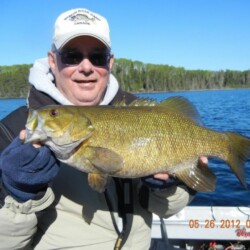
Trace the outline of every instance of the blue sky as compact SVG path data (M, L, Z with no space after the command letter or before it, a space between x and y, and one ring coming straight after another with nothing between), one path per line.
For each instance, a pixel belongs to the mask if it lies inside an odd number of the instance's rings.
M1 9L0 24L1 37L0 42L0 66L29 63L33 63L35 59L46 56L51 44L51 40L54 22L57 16L62 12L73 8L84 7L104 15L109 21L111 32L112 48L116 58L123 58L141 61L145 63L164 64L191 69L224 70L250 70L250 0L244 0L128 0L124 1L114 0L56 0L52 1L46 0L1 0L0 5Z

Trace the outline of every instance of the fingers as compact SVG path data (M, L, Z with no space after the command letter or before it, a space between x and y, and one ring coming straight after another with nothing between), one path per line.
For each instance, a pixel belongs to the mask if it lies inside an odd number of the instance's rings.
M208 167L208 158L204 156L201 156L198 160L198 165L202 167Z
M156 174L155 173L154 178L166 181L167 180L169 179L169 174L165 172L161 172ZM203 167L207 167L208 165L208 158L204 156L201 156L198 161L198 165Z
M19 138L23 141L25 140L26 134L26 130L21 130L19 134ZM32 145L36 148L42 147L41 146L41 144L39 143L33 143Z
M154 178L166 181L167 180L169 179L169 175L165 172L160 172L162 173L158 173L154 175Z
M24 140L26 135L26 131L25 130L21 130L19 134L19 138L22 140Z

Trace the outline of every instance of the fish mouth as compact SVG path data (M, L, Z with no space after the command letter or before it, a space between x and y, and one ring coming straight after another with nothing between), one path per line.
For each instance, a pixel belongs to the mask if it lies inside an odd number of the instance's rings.
M30 130L26 130L26 137L24 141L24 143L40 143L40 144L48 146L54 153L58 159L66 159L70 157L70 156L82 142L84 138L81 139L76 141L72 141L68 143L62 143L60 142L60 138L53 138L48 136L41 130L32 131Z
M64 135L60 137L54 137L46 134L45 131L36 129L35 131L29 130L31 129L26 129L26 136L24 142L25 143L40 143L40 144L48 146L54 153L57 158L63 160L67 159L76 151L78 147L82 142L88 138L88 136L79 139L75 141L69 139L65 141L62 140L62 138L68 138L68 134L64 132Z
M30 109L29 112L28 117L25 128L26 128L26 132L25 136L24 143L39 143L47 139L47 135L46 134L41 128L41 126L39 126L39 117L37 112L38 111Z
M48 137L45 132L41 130L37 130L33 131L27 128L26 129L26 135L24 141L24 143L39 143L47 140L48 138Z
M24 143L32 143L32 144L36 143L47 146L55 153L56 157L61 159L65 159L75 152L81 143L92 135L93 132L88 132L90 133L84 136L80 136L77 138L72 138L71 132L72 128L70 127L64 131L56 131L54 127L47 126L44 120L43 116L39 115L38 111L34 110L30 110L27 121L26 126L26 133Z

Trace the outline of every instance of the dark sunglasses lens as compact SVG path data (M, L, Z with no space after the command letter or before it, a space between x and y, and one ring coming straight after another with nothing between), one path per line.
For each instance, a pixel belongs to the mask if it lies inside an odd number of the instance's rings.
M83 60L83 56L80 52L74 51L66 51L68 52L63 52L60 54L61 58L61 62L66 65L77 65Z
M60 55L62 64L69 65L76 65L80 64L84 57L84 56L81 52L75 51L63 51L58 54ZM88 57L91 63L95 66L97 66L102 67L107 66L108 63L110 58L110 54L108 53L93 53L88 56Z
M96 53L89 55L89 59L94 66L107 66L110 56L109 54L105 53Z

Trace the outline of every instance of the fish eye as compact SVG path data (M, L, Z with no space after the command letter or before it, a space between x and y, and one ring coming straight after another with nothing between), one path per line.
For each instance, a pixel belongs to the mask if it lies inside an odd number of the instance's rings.
M51 109L49 113L51 117L57 117L59 114L58 110L56 109Z

